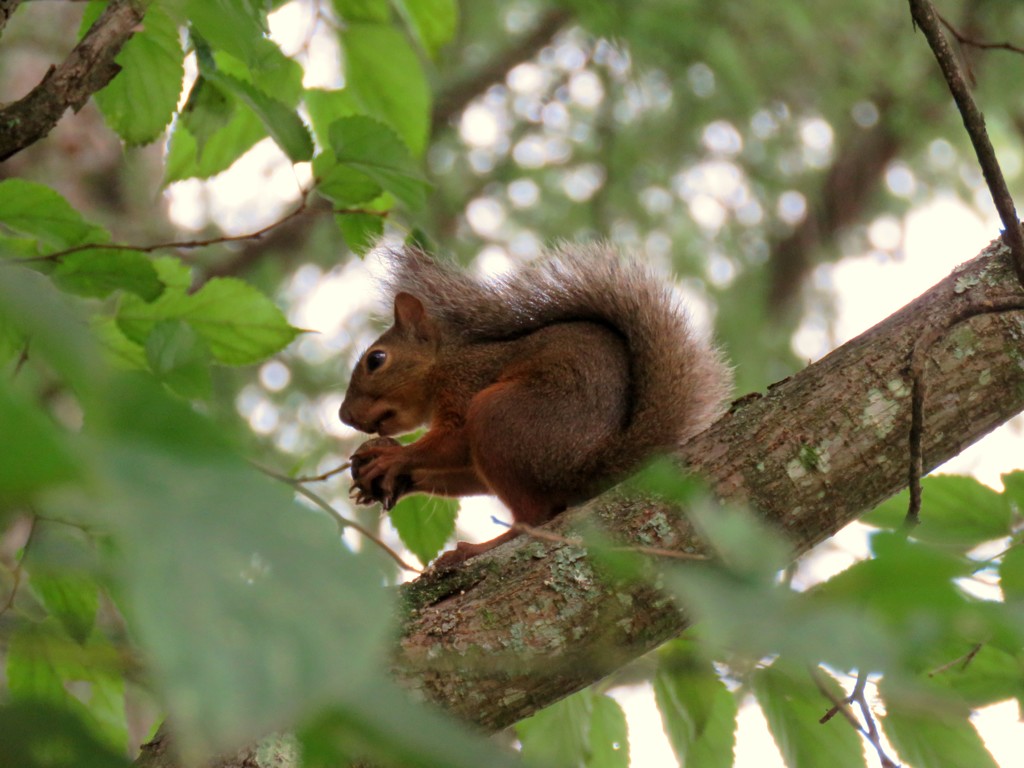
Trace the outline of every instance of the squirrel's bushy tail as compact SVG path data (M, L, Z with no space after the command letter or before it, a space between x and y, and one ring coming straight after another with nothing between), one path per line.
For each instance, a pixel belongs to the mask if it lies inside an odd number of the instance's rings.
M554 323L577 320L598 321L618 330L626 340L632 361L631 382L633 399L631 417L615 453L613 473L620 476L657 452L673 450L683 441L702 431L722 412L731 388L732 375L720 352L694 330L669 285L636 262L622 257L614 247L602 244L566 244L501 276L481 279L409 247L385 251L390 273L384 282L390 299L400 292L409 292L423 301L430 315L467 341L481 341L515 337Z

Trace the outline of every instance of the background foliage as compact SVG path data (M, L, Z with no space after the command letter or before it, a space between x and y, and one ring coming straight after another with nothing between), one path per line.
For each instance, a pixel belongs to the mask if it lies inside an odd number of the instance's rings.
M124 766L158 721L170 713L187 756L196 760L281 728L294 730L308 765L331 765L356 754L404 765L499 765L515 761L502 750L405 701L383 674L393 617L380 588L401 578L392 560L319 508L295 501L294 487L259 470L314 476L337 467L358 440L334 418L349 361L373 334L358 256L381 234L412 236L493 269L560 239L609 238L682 277L682 291L714 325L736 366L740 392L761 388L801 365L792 340L798 331L826 345L834 315L829 264L851 254L899 257L901 217L912 208L949 194L986 211L978 173L932 60L900 4L878 1L744 5L674 0L494 4L431 0L355 1L155 0L117 60L122 72L82 112L0 167L0 527L0 646L4 654L0 744L17 766ZM994 765L969 719L979 707L1024 696L1024 555L1019 544L1024 475L1012 473L999 493L965 477L929 480L921 526L905 536L899 498L870 514L870 555L823 581L785 570L785 546L741 513L701 517L722 563L664 570L665 585L702 620L694 632L620 674L523 722L516 730L524 762L595 766L642 764L614 690L647 680L680 763L731 766L739 705L757 701L788 766L859 765L898 757L916 767ZM24 2L2 32L3 102L20 98L98 17L104 5ZM1011 89L1023 65L1018 53L961 48L1012 182L1020 188L1020 114ZM372 512L344 509L345 482L301 486L428 562L455 530L455 505L410 498L384 523ZM971 39L1024 41L1024 9L996 0L941 3L948 20ZM843 713L817 721L847 695L865 690L888 742L866 735L882 752L871 756Z

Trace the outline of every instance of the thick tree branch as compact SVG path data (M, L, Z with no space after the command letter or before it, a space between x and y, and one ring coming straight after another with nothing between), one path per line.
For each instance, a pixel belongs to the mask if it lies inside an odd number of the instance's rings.
M581 528L596 522L624 543L695 553L707 551L684 515L667 504L625 498L613 492L561 516L544 529L556 536L547 541L525 536L446 574L428 573L403 589L408 613L393 660L393 673L402 683L460 717L494 732L597 680L683 631L687 616L650 584L613 584L600 576L575 538ZM685 462L710 481L721 498L747 502L788 536L796 558L906 485L910 420L910 357L917 341L931 328L945 328L973 307L1024 304L1024 293L1015 277L1005 245L997 240L976 258L891 317L763 395L748 396L682 451ZM977 315L959 324L930 346L925 374L930 379L922 443L924 468L932 469L1024 409L1024 311ZM138 760L138 766L171 768L163 732ZM251 750L217 763L218 768L242 768Z
M474 68L472 76L457 83L441 92L436 98L431 121L431 132L435 134L463 111L470 102L495 83L503 82L506 75L514 66L535 56L572 17L571 13L565 9L555 8L544 13L531 30L507 48L503 49L484 65Z
M114 60L127 40L134 34L144 15L144 9L137 0L113 0L61 65L51 67L40 83L26 96L0 110L0 161L4 160L44 137L50 132L68 108L79 110L93 93L104 87L120 71Z
M694 470L710 480L720 497L747 502L788 535L798 556L906 485L910 420L909 357L917 339L929 328L944 327L969 306L1024 301L1003 244L997 241L980 256L887 320L761 396L745 398L723 419L685 448L684 457ZM395 674L405 683L459 716L491 730L499 729L596 680L679 633L686 625L686 616L650 586L617 586L603 583L579 548L527 539L508 544L449 576L426 575L408 589L414 606L395 657ZM924 416L923 459L926 470L936 467L1024 408L1024 313L982 314L958 325L929 349L929 394ZM549 530L569 538L574 527L596 519L622 541L697 553L704 548L686 519L670 506L626 500L610 495L559 517Z

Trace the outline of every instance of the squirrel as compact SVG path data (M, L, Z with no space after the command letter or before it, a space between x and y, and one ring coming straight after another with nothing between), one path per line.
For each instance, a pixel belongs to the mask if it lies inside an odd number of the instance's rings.
M731 388L731 372L719 351L696 334L669 287L638 263L623 258L612 246L596 244L563 246L498 278L480 279L411 247L383 249L389 271L382 283L394 313L394 324L360 356L339 412L343 423L380 437L363 444L352 457L353 493L359 503L381 502L387 510L405 493L416 492L447 496L494 494L510 509L514 521L534 527L605 490L660 452L670 452L718 418ZM450 567L519 535L515 525L508 532L480 545L462 542L435 561L435 568ZM429 427L419 440L403 446L389 436Z

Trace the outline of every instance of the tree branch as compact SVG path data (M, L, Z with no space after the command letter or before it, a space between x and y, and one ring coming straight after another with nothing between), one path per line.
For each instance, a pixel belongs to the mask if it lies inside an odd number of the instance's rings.
M447 573L429 572L402 589L407 614L393 658L393 673L404 685L460 717L489 731L497 731L592 683L680 633L687 625L686 615L651 584L615 584L599 576L578 541L580 529L598 522L616 541L698 555L707 550L684 515L669 504L626 498L614 491L562 515L545 528L545 540L524 536ZM1024 301L1004 244L997 240L976 258L888 319L767 392L742 398L727 415L683 449L682 458L724 498L748 503L789 537L797 558L907 483L907 435L911 425L909 355L928 328L947 328L972 307ZM933 469L1024 408L1024 311L975 315L930 346L925 374L931 377L922 441L924 467ZM167 768L168 736L163 731L138 759L137 766ZM243 768L248 751L217 763L218 768Z
M1024 286L1024 237L1017 212L987 132L983 115L972 97L956 60L942 31L936 14L929 0L910 0L911 12L915 23L923 32L937 60L961 115L966 130L970 138L994 203L1002 222L1004 230L1003 235L1012 252L1014 266L1020 282Z
M40 83L26 96L0 110L0 161L5 160L48 134L69 107L78 112L92 94L106 86L119 70L114 60L127 40L134 34L144 15L144 10L138 0L113 0L61 65L50 68Z
M547 11L538 21L532 29L506 49L502 50L484 65L474 68L472 76L457 83L441 92L436 98L431 121L431 131L434 135L452 119L460 114L473 99L480 95L491 85L503 81L505 76L514 66L535 56L573 15L567 9L555 8Z

